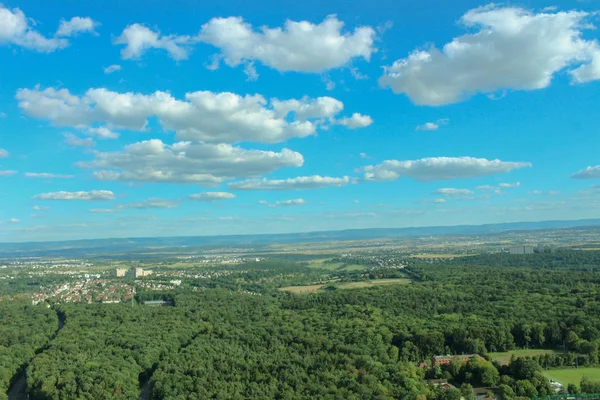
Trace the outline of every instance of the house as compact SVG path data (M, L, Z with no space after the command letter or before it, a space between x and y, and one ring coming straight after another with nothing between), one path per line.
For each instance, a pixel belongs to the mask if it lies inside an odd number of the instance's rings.
M478 354L467 354L465 355L448 355L436 356L432 357L432 367L436 367L438 365L448 365L454 358L458 358L463 364L467 362L474 357L480 360L484 360L485 359Z

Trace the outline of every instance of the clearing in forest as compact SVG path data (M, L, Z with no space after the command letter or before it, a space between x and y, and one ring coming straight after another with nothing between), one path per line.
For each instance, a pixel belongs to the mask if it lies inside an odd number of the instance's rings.
M535 356L537 355L553 353L561 353L558 351L553 350L535 349L525 349L521 350L516 350L505 352L496 352L487 354L491 360L495 360L504 365L508 365L513 354L517 357Z
M550 370L544 371L544 375L550 379L557 382L561 383L565 387L569 384L574 384L579 387L581 379L585 376L589 378L592 381L596 381L600 380L600 368L570 368L564 369Z
M336 289L351 289L368 288L376 286L385 285L404 285L409 283L412 281L409 279L377 279L369 281L349 282L345 283L335 284ZM293 286L280 288L281 291L287 291L293 293L308 293L317 291L323 288L326 284L321 284L319 285L297 286Z

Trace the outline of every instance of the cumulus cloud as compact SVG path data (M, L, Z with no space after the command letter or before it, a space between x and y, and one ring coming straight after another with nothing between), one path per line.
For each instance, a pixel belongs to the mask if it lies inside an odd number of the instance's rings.
M441 204L446 203L446 200L442 198L437 198L432 200L433 203Z
M376 34L374 29L367 26L357 27L352 33L343 31L344 23L332 15L319 24L314 24L308 21L286 21L283 27L270 28L265 26L257 30L240 17L214 18L203 25L197 39L219 48L221 52L217 60L222 58L227 65L233 67L246 63L257 61L279 71L290 71L319 73L348 64L352 59L361 58L369 61L371 56L376 50L373 46Z
M460 102L477 93L492 93L502 89L523 90L536 90L549 86L554 74L567 69L575 84L600 79L600 47L597 41L583 39L583 30L595 28L588 20L592 13L577 11L544 11L537 14L519 7L503 7L491 5L473 9L464 14L460 20L461 25L473 32L455 38L440 49L433 47L423 50L415 50L406 58L397 60L390 66L385 67L384 75L380 79L380 86L389 87L396 93L405 93L415 104L437 106Z
M34 210L39 211L45 211L50 209L50 207L44 206L39 206L35 205L33 208Z
M596 179L600 178L600 165L596 165L598 166L588 166L588 167L577 172L571 175L572 178L579 179Z
M111 130L106 127L98 127L96 128L87 128L86 133L90 136L91 136L95 137L99 139L116 139L120 136L119 133L115 132Z
M188 196L189 199L199 201L212 202L235 198L236 196L234 194L226 192L204 192L202 193L192 194Z
M445 188L441 188L434 191L433 194L441 195L449 197L464 196L472 195L473 191L467 189Z
M34 178L55 179L67 179L74 178L74 175L57 174L49 173L37 173L27 172L23 175L28 178Z
M123 68L121 66L117 64L114 64L104 68L103 70L105 74L111 74L115 72L119 71Z
M242 96L228 92L217 93L205 91L187 93L184 100L177 99L166 92L157 91L149 95L137 93L120 93L102 89L90 89L81 97L73 95L66 89L21 89L17 91L16 97L23 112L32 117L49 120L55 125L81 128L96 123L103 123L113 127L144 131L150 117L157 117L165 131L176 131L176 139L223 143L250 142L275 143L294 137L304 137L314 134L318 125L322 124L324 119L331 120L343 109L343 103L330 97L293 99L280 101L274 98L270 103L259 94ZM367 123L370 117L351 117L353 127Z
M189 36L167 35L163 35L137 23L127 26L122 33L114 42L114 44L126 46L121 51L121 57L124 59L138 59L147 51L151 49L160 49L166 51L174 60L182 60L188 58L189 47L195 41Z
M94 30L99 24L88 17L78 17L76 16L67 21L65 20L61 20L59 27L55 35L57 36L68 37L75 36L81 33L87 32L94 33L96 32Z
M498 186L498 187L503 189L510 188L515 188L520 187L520 182L516 182L514 183L500 183Z
M308 202L301 198L297 198L299 199L294 199L279 201L274 202L276 203L270 203L264 200L259 201L258 203L262 205L265 205L271 208L279 207L296 206L308 204Z
M64 133L63 135L65 139L65 143L70 146L73 147L90 147L95 145L95 143L92 138L80 138L70 133Z
M84 191L74 192L68 192L64 191L45 193L40 194L33 196L34 199L47 200L72 200L95 201L107 201L114 200L115 196L112 191L104 190L93 190L88 192Z
M365 179L373 181L387 181L399 179L401 177L410 177L419 181L431 181L481 177L501 173L506 173L516 169L530 167L532 163L526 162L507 162L499 160L488 160L484 158L464 157L436 157L414 160L401 161L395 160L387 160L378 165L372 166L367 166L363 168Z
M31 27L31 21L20 9L16 8L11 10L0 4L0 45L5 44L14 45L35 51L49 53L68 46L69 44L67 39L53 37L47 38Z
M5 158L9 156L9 152L6 150L2 148L0 148L0 158Z
M442 125L446 124L450 121L446 118L443 119L440 119L435 122L427 122L421 125L418 125L415 130L418 131L432 131L436 130Z
M283 167L301 167L304 161L302 155L285 148L279 152L256 150L247 150L226 144L215 144L180 142L169 145L157 139L153 139L128 145L121 152L96 152L94 161L76 163L78 167L97 169L93 175L100 180L118 180L148 182L164 182L193 183L212 186L226 180L237 178L252 177L272 172Z
M12 218L7 222L12 223L19 223L20 221L20 220L16 218Z
M327 177L316 175L312 176L306 176L277 180L270 180L265 178L248 180L229 183L228 188L232 190L294 190L313 189L333 186L338 187L346 185L350 183L350 178L346 176L341 178Z
M0 177L6 177L15 175L18 172L15 170L0 170Z
M351 117L347 117L336 120L337 124L343 125L351 129L354 129L366 127L372 124L373 121L371 117L367 115L363 115L359 113L354 113Z

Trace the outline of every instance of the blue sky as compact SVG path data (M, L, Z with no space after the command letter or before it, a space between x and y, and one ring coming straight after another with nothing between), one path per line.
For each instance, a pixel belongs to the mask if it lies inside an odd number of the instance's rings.
M599 120L600 78L599 1L549 2L529 1L496 5L476 1L438 2L344 1L316 2L177 1L86 1L53 3L25 0L0 4L0 241L17 241L117 237L270 233L359 228L446 225L600 217L600 150Z

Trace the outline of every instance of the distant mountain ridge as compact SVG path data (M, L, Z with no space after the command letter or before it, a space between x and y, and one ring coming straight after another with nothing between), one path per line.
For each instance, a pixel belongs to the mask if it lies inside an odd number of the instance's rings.
M254 246L278 243L313 242L339 241L402 238L426 236L489 235L512 231L521 231L589 227L600 227L600 219L587 219L583 220L563 220L532 222L522 222L476 225L441 226L421 227L357 229L333 231L322 231L302 233L272 234L242 235L165 237L94 239L48 242L0 243L0 256L6 257L31 255L36 256L80 255L87 252L98 253L137 251L150 247L169 248L196 246Z

